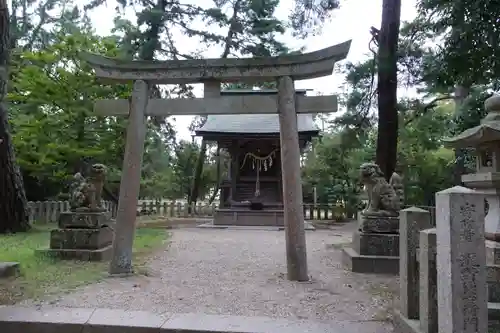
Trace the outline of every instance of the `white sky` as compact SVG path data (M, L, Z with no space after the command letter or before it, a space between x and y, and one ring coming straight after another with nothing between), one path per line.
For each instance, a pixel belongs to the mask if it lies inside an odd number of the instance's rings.
M309 37L305 40L299 40L290 36L284 36L281 40L293 49L305 46L307 52L313 51L352 39L351 49L346 61L357 62L370 56L368 46L371 36L369 32L371 26L380 27L382 0L342 0L340 9L336 10L330 20L325 23L321 34ZM331 76L310 80L296 81L296 88L303 89L313 89L312 94L329 94L341 92L344 79L341 74L332 74ZM101 35L107 35L113 27L113 18L115 14L115 3L109 6L104 6L95 10L90 16L97 33ZM193 117L189 116L176 116L175 125L178 135L178 139L190 140L192 134L187 129ZM402 4L401 21L410 21L415 17L416 13L415 5L417 0L404 0ZM294 2L290 0L282 0L277 12L278 19L286 19ZM180 51L187 53L198 49L198 43L182 36L183 40L182 49L179 44ZM211 49L205 56L210 58L217 57L221 52L216 49ZM200 84L195 89L195 93L198 97L202 97L202 90ZM135 20L135 15L127 12L129 20Z

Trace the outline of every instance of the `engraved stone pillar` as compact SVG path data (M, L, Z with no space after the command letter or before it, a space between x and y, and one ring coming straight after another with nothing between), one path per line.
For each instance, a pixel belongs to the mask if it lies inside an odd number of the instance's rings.
M438 303L439 313L438 324L440 333L452 333L456 332L469 333L486 333L488 329L488 321L486 271L486 259L484 225L484 197L478 195L472 190L459 186L436 193L437 272L438 288Z
M110 265L109 273L112 275L117 274L127 274L133 272L132 265L132 248L135 231L136 213L139 194L144 145L146 130L146 118L145 113L148 102L149 93L148 84L142 80L138 80L134 82L127 132L125 152L120 185L120 190L113 245L113 256Z
M436 260L436 228L421 231L420 234L419 266L420 274L420 294L419 298L420 304L419 314L420 318L420 327L423 333L438 333L438 317L437 294L437 283Z
M416 207L411 207L400 211L400 249L399 253L400 257L400 297L401 313L409 319L419 319L419 273L417 259L417 250L419 239L419 234L420 230L426 229L431 227L430 212Z
M287 267L288 279L295 281L308 281L308 276L306 246L303 212L303 199L300 166L300 155L295 98L296 98L294 83L291 77L286 76L278 78L278 107L280 130L282 172L284 213L286 242Z

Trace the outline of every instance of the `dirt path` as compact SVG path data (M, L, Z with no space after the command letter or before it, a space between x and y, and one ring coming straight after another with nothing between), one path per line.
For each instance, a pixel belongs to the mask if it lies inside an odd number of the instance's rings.
M337 230L319 230L307 233L307 240L309 271L312 278L312 283L294 283L286 280L284 232L255 230L224 230L186 229L174 230L171 245L151 259L147 276L110 279L37 304L43 306L101 307L176 313L197 312L209 314L224 314L254 316L287 317L304 319L341 321L358 332L383 333L392 331L387 321L387 308L392 305L388 292L396 286L396 279L384 276L354 274L343 270L341 264L341 245L349 242L352 229L340 226ZM34 303L24 302L28 306Z

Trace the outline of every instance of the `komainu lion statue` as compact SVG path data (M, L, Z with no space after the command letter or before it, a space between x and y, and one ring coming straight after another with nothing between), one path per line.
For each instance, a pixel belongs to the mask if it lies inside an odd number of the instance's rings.
M70 187L70 209L73 211L103 211L105 210L102 205L102 191L107 171L106 165L98 164L93 164L91 170L89 180L85 179L80 173L76 173L73 178L73 181Z
M399 211L403 208L404 192L402 178L395 172L391 177L389 183L386 180L383 173L378 165L374 163L363 163L360 168L360 178L366 189L368 197L368 203L367 207L362 213L363 216L378 216L395 217L399 215Z

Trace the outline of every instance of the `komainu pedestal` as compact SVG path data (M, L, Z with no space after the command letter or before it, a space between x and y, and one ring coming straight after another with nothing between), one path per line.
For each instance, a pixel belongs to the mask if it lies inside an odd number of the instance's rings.
M112 252L112 244L114 235L112 226L111 213L102 207L101 195L106 169L102 164L94 164L92 168L90 179L88 181L79 174L75 175L72 187L70 204L71 210L63 213L59 216L58 229L51 230L50 245L49 249L41 250L44 254L62 259L75 259L85 261L101 261L110 259Z
M403 196L402 178L395 172L388 183L378 165L371 163L365 163L360 167L361 179L367 191L369 201L366 209L358 215L358 230L354 232L351 246L343 249L343 263L350 271L361 273L368 273L399 274L399 212L402 206Z
M63 259L75 259L85 261L97 261L110 260L112 251L113 231L111 224L111 214L108 212L63 212L59 218L59 228L51 231L50 242L50 248L44 251L46 254Z
M360 215L359 220L359 229L353 233L353 235L351 247L347 247L343 249L343 265L353 272L366 273L399 274L399 217L371 218L366 218ZM373 223L380 223L380 229Z

